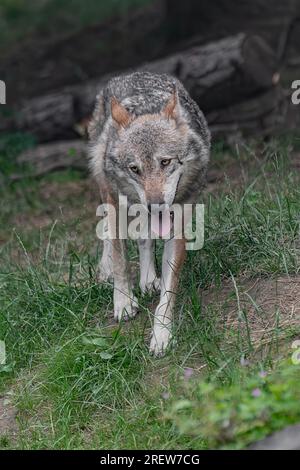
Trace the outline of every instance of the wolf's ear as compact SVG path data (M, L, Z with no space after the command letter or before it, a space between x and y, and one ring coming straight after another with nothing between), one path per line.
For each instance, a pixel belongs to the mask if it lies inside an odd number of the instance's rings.
M131 122L133 118L131 114L127 111L125 107L121 105L115 97L111 97L111 114L114 121L120 126L124 128L126 128Z
M177 120L180 116L180 112L178 100L178 96L176 88L174 87L172 94L169 99L162 111L162 115L168 119L173 119Z

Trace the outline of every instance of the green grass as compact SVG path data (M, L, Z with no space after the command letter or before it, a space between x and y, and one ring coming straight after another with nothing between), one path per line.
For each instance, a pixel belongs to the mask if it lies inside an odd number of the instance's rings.
M292 340L300 333L300 325L280 326L280 320L264 346L252 341L249 331L252 327L247 309L240 312L239 328L229 327L222 320L222 312L212 296L208 308L202 305L200 293L212 285L222 287L226 279L232 283L232 297L237 305L241 278L266 278L299 274L299 225L300 203L299 176L291 170L286 142L272 142L265 147L258 163L253 146L230 156L230 161L247 169L247 179L234 184L229 181L216 191L205 196L205 246L200 252L190 252L182 275L175 327L176 344L164 358L156 360L149 356L147 348L154 299L140 297L141 315L129 324L112 324L112 287L98 285L93 278L97 254L95 231L95 207L90 185L78 173L64 172L33 180L27 178L14 184L9 184L9 175L15 171L14 155L32 142L14 136L6 140L0 151L0 161L5 162L11 154L11 163L3 168L4 180L0 190L3 209L1 213L0 320L0 338L6 341L7 364L0 367L0 391L7 394L19 410L20 433L14 441L9 435L1 440L1 446L7 448L91 448L202 449L214 447L242 447L274 430L299 419L299 413L295 404L299 399L295 378L300 366L289 366L280 359L290 357ZM213 158L215 166L227 165L224 156L217 148ZM184 379L186 367L195 372L191 380ZM250 392L258 387L263 391L260 397L253 397ZM131 260L137 261L137 250L131 245ZM258 376L258 370L268 370L267 380ZM43 220L41 229L34 223ZM244 366L245 357L250 365Z
M37 37L41 38L49 38L57 36L57 31L64 32L60 34L66 35L79 30L84 27L100 23L108 18L118 15L125 15L129 9L138 7L150 0L109 0L105 1L89 0L84 1L78 0L2 0L0 6L0 41L3 51L15 45L21 40Z

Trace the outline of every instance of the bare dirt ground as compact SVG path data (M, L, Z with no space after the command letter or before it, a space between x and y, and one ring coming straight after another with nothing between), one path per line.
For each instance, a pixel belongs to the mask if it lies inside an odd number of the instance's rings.
M200 294L204 308L204 312L208 312L211 304L220 314L220 320L223 324L225 330L236 329L246 330L249 334L253 346L267 344L274 339L274 334L278 334L278 339L280 339L280 335L283 330L300 324L300 276L282 276L275 278L239 278L235 280L223 280L221 288L213 287L201 293Z
M13 436L17 432L18 428L16 418L17 414L17 410L11 403L8 397L0 397L0 437L7 436Z

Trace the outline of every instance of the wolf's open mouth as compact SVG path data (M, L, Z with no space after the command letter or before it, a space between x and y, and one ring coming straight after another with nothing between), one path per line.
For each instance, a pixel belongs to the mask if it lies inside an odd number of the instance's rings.
M159 211L156 213L151 213L151 230L152 232L160 237L164 237L170 234L171 231L173 226L174 218L174 212L172 212L168 209L164 209L164 210Z

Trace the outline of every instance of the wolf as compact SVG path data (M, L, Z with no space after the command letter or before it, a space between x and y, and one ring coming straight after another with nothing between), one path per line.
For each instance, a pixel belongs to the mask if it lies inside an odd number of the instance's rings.
M179 80L166 74L158 74L147 72L136 72L126 75L122 75L112 78L98 94L94 112L88 127L90 164L91 171L98 184L102 203L112 204L117 208L118 195L122 194L127 197L129 204L141 203L150 214L153 205L166 206L170 207L174 203L182 205L196 203L205 183L205 179L210 153L210 133L204 115ZM180 271L185 258L185 240L173 237L165 241L162 262L161 279L156 274L153 239L138 239L140 266L140 288L142 293L160 290L160 299L155 312L149 352L157 356L163 355L168 347L172 334L172 319ZM138 310L137 300L133 293L126 254L126 246L125 241L117 237L111 240L104 240L103 252L98 269L98 280L104 282L112 278L114 282L114 316L117 321L134 317Z

